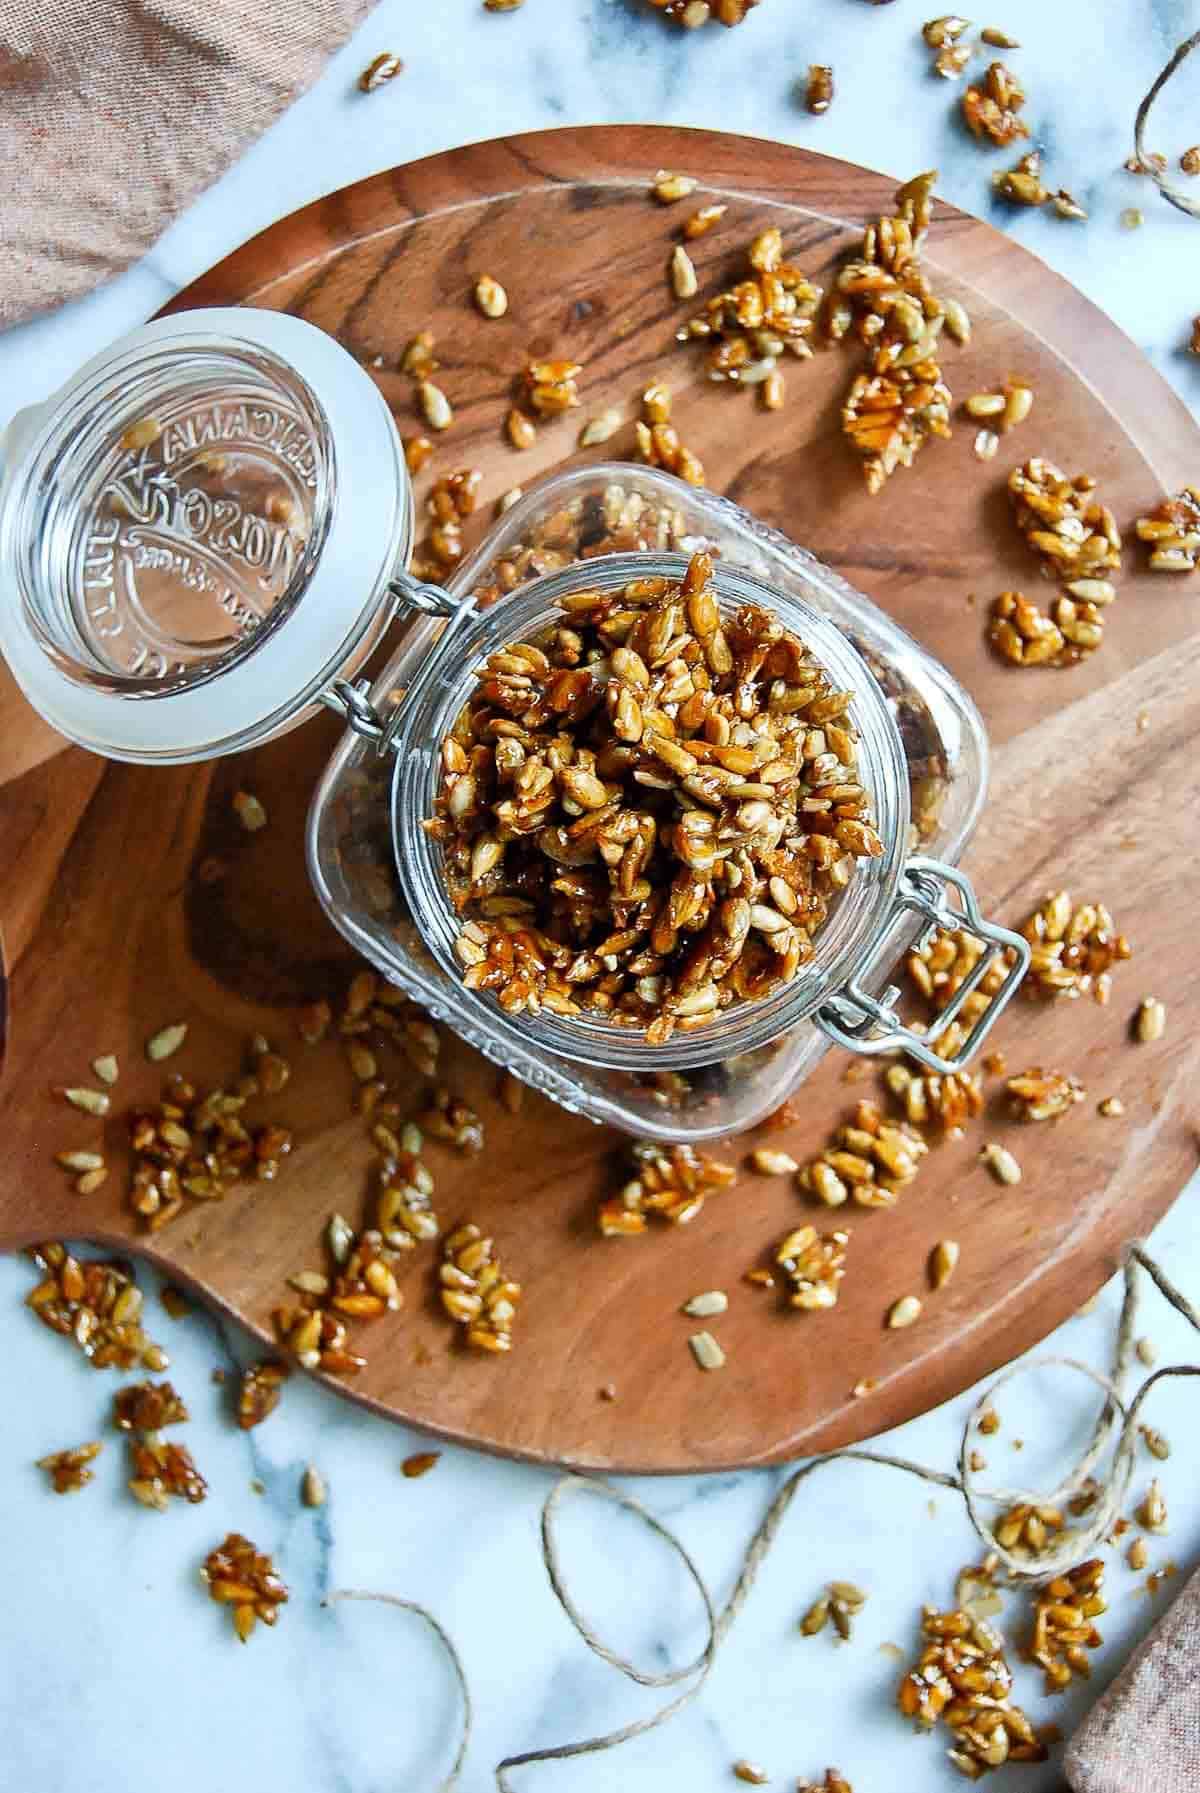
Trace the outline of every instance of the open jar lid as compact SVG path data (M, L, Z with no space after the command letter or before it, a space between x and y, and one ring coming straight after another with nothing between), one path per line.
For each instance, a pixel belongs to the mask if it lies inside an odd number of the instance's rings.
M0 443L0 648L30 703L65 736L110 758L159 763L199 761L252 746L301 721L338 677L349 677L370 650L395 607L389 582L405 566L413 532L411 491L396 426L376 384L335 340L294 316L249 308L223 308L166 317L135 331L89 361L46 403L17 415Z

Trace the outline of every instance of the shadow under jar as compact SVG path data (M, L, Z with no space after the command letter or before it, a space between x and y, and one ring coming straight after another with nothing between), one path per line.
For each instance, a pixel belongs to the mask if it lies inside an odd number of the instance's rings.
M933 1069L957 1069L974 1053L1028 965L1028 944L983 919L956 864L984 805L988 755L981 720L961 686L880 610L794 543L730 503L651 469L607 462L552 475L510 509L444 587L422 585L406 570L413 532L411 487L392 417L371 378L330 338L288 315L242 309L178 315L146 326L94 359L45 405L17 416L0 445L0 647L31 703L70 739L109 757L159 764L218 757L274 737L328 704L349 726L314 794L306 836L310 876L329 917L360 954L469 1043L566 1107L646 1138L694 1141L749 1127L781 1103L834 1042L869 1056L902 1048ZM552 629L563 597L653 575L678 580L698 550L714 556L713 592L723 613L758 605L804 643L836 689L855 693L848 714L882 855L858 861L793 980L658 1045L598 1014L507 1013L490 995L466 989L453 947L459 929L437 843L427 831L440 778L440 749L489 654ZM913 941L936 927L972 932L986 950L926 1037L899 1023L887 973ZM939 1057L936 1042L1002 955L1004 981L953 1057ZM396 652L372 682L357 675L397 611L407 618Z

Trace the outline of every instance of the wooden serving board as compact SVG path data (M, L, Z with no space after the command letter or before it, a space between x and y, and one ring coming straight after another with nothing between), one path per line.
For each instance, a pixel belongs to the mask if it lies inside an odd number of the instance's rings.
M1068 672L1015 671L990 658L982 636L987 603L1003 587L1042 588L1009 519L1003 480L1014 461L1036 452L1095 475L1122 524L1200 471L1200 434L1179 401L1107 318L1030 254L974 218L939 207L926 259L975 320L971 344L944 357L957 397L1020 371L1035 387L1033 416L985 466L965 422L871 501L837 429L846 353L788 367L786 409L765 415L749 394L703 384L691 353L677 348L666 262L689 204L664 210L646 196L657 167L688 170L730 207L721 227L693 245L703 296L738 271L751 233L777 221L790 257L822 282L865 218L889 207L894 181L790 147L650 126L533 135L443 154L337 193L266 231L181 294L171 309L235 302L292 310L327 329L372 369L407 435L420 427L397 357L417 328L432 327L455 420L427 473L480 466L488 500L574 456L578 424L662 374L677 391L676 419L713 485L808 546L893 613L946 663L980 702L995 749L992 794L968 863L988 912L1015 923L1056 885L1108 902L1135 945L1110 1004L1021 1005L997 1030L1013 1068L1039 1063L1081 1075L1090 1097L1061 1122L1018 1133L994 1108L982 1133L936 1149L894 1213L840 1212L853 1234L843 1296L832 1314L800 1316L740 1279L775 1239L810 1213L787 1179L747 1178L688 1227L610 1243L594 1233L594 1208L615 1177L619 1139L532 1096L514 1119L496 1101L496 1071L449 1041L446 1079L483 1113L488 1147L480 1160L429 1147L443 1221L473 1216L492 1232L526 1293L511 1361L465 1353L435 1304L430 1249L411 1255L404 1312L363 1330L369 1367L346 1395L441 1436L532 1460L665 1473L771 1462L852 1442L927 1409L1043 1336L1097 1289L1122 1243L1166 1209L1197 1159L1190 1107L1200 1049L1195 893L1200 867L1194 768L1200 744L1200 581L1146 576L1132 549L1102 651ZM288 1273L321 1264L321 1228L333 1208L362 1217L369 1150L337 1045L306 1051L293 1037L290 1006L345 983L347 958L307 887L301 848L305 808L337 731L319 722L241 761L169 771L109 766L48 736L6 680L0 700L0 902L11 983L11 1046L0 1106L0 1244L66 1234L134 1248L241 1319L265 1340ZM151 1240L137 1234L118 1174L92 1199L75 1195L50 1156L102 1130L51 1096L105 1050L121 1056L120 1109L158 1089L141 1047L152 1030L181 1017L192 1027L178 1064L202 1083L230 1078L248 1033L261 1029L294 1061L292 1086L270 1107L301 1139L283 1177L191 1211ZM542 429L533 452L514 454L499 427L526 352L569 354L583 364L584 411ZM800 1120L772 1141L803 1159L872 1080L832 1053L799 1097ZM690 1360L682 1301L713 1286L729 1291L723 1374L700 1375ZM961 1242L959 1271L908 1332L883 1329L889 1302L924 1287L928 1249L942 1236ZM1007 1139L1026 1167L1018 1188L998 1188L974 1162L984 1137ZM1168 1034L1154 1046L1130 1044L1129 1017L1149 991L1169 1004ZM251 837L233 821L229 798L240 783L263 798L271 822ZM479 272L504 281L509 315L485 322L469 298ZM1124 1119L1099 1120L1095 1101L1119 1093ZM122 1121L104 1125L106 1149L120 1160ZM631 427L600 452L631 451ZM215 857L223 871L210 883L196 869Z

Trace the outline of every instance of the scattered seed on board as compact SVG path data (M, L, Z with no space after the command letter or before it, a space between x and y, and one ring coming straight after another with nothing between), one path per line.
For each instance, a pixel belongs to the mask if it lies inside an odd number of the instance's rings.
M1143 1538L1135 1538L1130 1544L1127 1554L1127 1560L1129 1567L1135 1571L1140 1571L1145 1568L1148 1561L1148 1549Z
M895 1301L887 1312L886 1324L889 1329L903 1329L913 1324L919 1317L922 1311L922 1301L917 1297L910 1294Z
M315 1465L310 1464L304 1471L301 1486L301 1497L304 1505L311 1508L321 1507L325 1504L327 1496L327 1487L323 1477Z
M62 1094L67 1102L78 1109L96 1116L103 1117L109 1113L111 1101L107 1093L97 1091L87 1087L67 1087L62 1090Z
M728 209L725 204L714 204L700 208L684 222L683 233L686 239L691 240L706 234L718 223Z
M658 170L651 190L654 198L664 205L671 204L690 195L695 191L697 184L695 179L665 170Z
M1157 1361L1158 1355L1157 1347L1149 1337L1143 1336L1137 1340L1135 1347L1136 1354L1140 1362L1147 1367L1153 1367Z
M1156 998L1146 997L1142 1001L1137 1012L1135 1024L1137 1040L1141 1043L1151 1043L1161 1038L1164 1034L1166 1022L1166 1009L1164 1004Z
M443 391L430 381L421 381L418 386L418 395L423 415L431 428L437 431L445 431L454 419L451 405Z
M166 1025L147 1040L145 1050L147 1058L152 1062L159 1062L172 1056L182 1045L187 1036L188 1024L183 1022Z
M55 1156L55 1160L63 1169L81 1173L95 1171L105 1168L105 1160L101 1154L85 1150L60 1151Z
M346 1262L355 1243L356 1237L354 1230L348 1221L339 1212L330 1217L327 1227L327 1242L331 1255L336 1263L341 1264Z
M794 1175L799 1168L798 1162L788 1153L764 1147L754 1150L750 1155L750 1164L755 1171L766 1176Z
M689 255L682 245L676 245L672 253L670 264L670 273L672 286L676 299L683 300L694 297L698 289L698 282L694 266Z
M118 1061L115 1055L107 1054L94 1059L91 1066L94 1073L102 1083L110 1087L116 1084L119 1074L119 1068Z
M523 488L518 486L511 488L500 496L496 502L497 514L502 516L523 497Z
M1139 228L1144 221L1143 214L1139 208L1125 208L1120 215L1120 222L1123 229L1131 230Z
M684 1304L681 1311L688 1316L703 1318L712 1317L725 1312L728 1307L728 1297L723 1291L713 1290L696 1295Z
M259 831L267 825L268 816L264 806L254 794L238 789L232 800L232 806L243 829L251 833Z
M84 1173L77 1178L74 1187L79 1194L86 1196L96 1192L107 1180L109 1173L108 1168L102 1165Z
M474 290L474 298L480 312L489 319L498 319L508 311L508 298L505 288L490 275L484 274L478 278Z
M1139 1429L1147 1449L1154 1457L1161 1461L1167 1460L1170 1456L1170 1445L1164 1434L1154 1428L1142 1425Z
M534 423L521 412L514 407L509 410L506 419L505 428L508 439L512 447L518 450L525 450L532 446L536 439L537 432Z
M939 1290L949 1281L959 1261L960 1247L957 1241L946 1239L938 1242L931 1252L928 1269L930 1283L933 1290Z
M1011 1186L1020 1182L1022 1174L1021 1167L1012 1153L1006 1148L994 1142L990 1142L983 1147L980 1156L980 1161L992 1174L999 1183Z
M733 1772L736 1778L745 1783L760 1786L769 1785L769 1776L761 1766L743 1759L736 1762L733 1766Z
M999 444L999 437L994 431L985 428L977 432L974 442L974 453L979 460L988 461L995 457Z
M982 42L992 47L1004 49L1015 49L1021 47L1019 41L1009 35L999 28L989 26L982 29L980 35Z
M402 72L404 66L401 58L393 53L385 52L375 57L358 77L358 86L362 92L368 93L376 90Z
M702 1331L689 1337L689 1344L698 1367L706 1371L719 1370L726 1363L726 1356L716 1339L708 1331Z
M621 409L612 407L586 423L579 435L578 444L580 448L586 448L608 441L621 426L623 419Z
M1101 1100L1098 1105L1098 1113L1105 1118L1113 1118L1122 1116L1125 1111L1123 1102L1119 1097L1111 1096Z

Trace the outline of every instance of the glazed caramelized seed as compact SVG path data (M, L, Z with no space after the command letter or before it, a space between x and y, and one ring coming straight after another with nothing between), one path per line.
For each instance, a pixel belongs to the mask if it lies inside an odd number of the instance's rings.
M728 206L714 204L699 209L688 218L683 227L685 239L692 240L705 234L717 224L727 211Z
M1012 1153L998 1143L990 1142L985 1145L980 1154L980 1161L992 1174L999 1183L1011 1186L1020 1182L1022 1173L1020 1165Z
M1135 1021L1135 1032L1138 1043L1151 1043L1161 1038L1165 1032L1166 1020L1166 1009L1164 1003L1153 997L1145 997L1139 1006Z
M358 87L362 92L367 93L375 91L393 79L402 72L404 66L400 57L390 52L383 52L376 56L363 70L358 78Z
M946 1239L938 1242L931 1253L929 1263L929 1277L931 1288L936 1291L943 1288L953 1274L959 1260L960 1247L957 1241Z
M475 301L480 312L489 319L498 319L508 311L508 298L504 287L490 276L485 274L479 277L474 288Z
M744 1759L736 1762L733 1767L733 1772L736 1778L744 1783L760 1786L769 1785L769 1776L763 1768Z
M946 15L927 21L922 28L922 36L929 47L939 49L957 41L969 27L970 21L958 15Z
M420 472L427 463L433 453L433 443L429 437L421 435L404 440L404 456L409 473L414 476Z
M258 832L267 826L268 816L264 806L258 798L251 793L240 790L235 793L232 802L232 806L240 824L245 831L251 833Z
M427 380L422 380L418 386L418 396L422 412L428 425L434 430L440 432L449 428L453 420L453 410L445 394L438 386Z
M670 264L670 274L672 287L675 297L681 301L695 296L698 290L698 282L694 266L689 255L682 245L676 245L672 253Z
M428 1451L414 1454L405 1459L401 1465L402 1473L408 1480L418 1478L431 1471L440 1459L441 1453L437 1451Z
M795 1174L799 1167L797 1161L785 1152L769 1148L758 1148L750 1154L751 1167L762 1175L775 1176Z
M806 108L811 114L819 116L828 110L834 96L834 83L833 70L831 66L812 64L809 68L805 86L804 99Z
M695 179L665 170L659 170L655 177L651 191L655 199L665 205L674 203L694 193L697 183Z
M505 428L511 446L518 450L524 450L533 446L537 435L535 423L514 407L507 414Z

